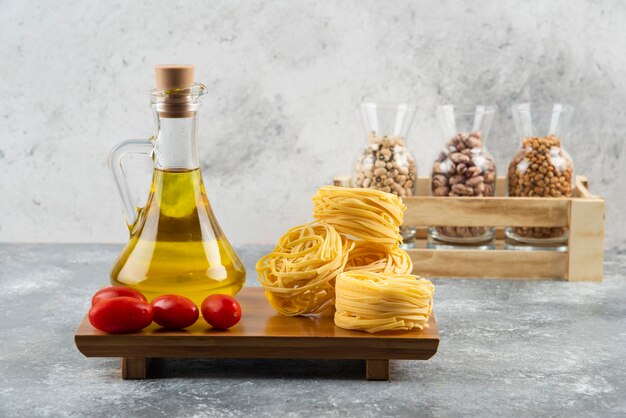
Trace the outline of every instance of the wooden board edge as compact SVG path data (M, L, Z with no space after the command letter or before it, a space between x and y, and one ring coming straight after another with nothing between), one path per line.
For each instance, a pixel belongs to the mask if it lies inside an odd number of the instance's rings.
M235 349L224 351L199 349L194 346L182 346L178 349L165 349L151 348L146 351L142 347L131 346L121 349L117 347L104 347L88 351L87 358L202 358L211 359L300 359L323 360L362 360L386 358L393 360L427 360L433 357L437 352L438 348L434 346L420 349L404 350L390 350L386 349L370 350L355 348L351 352L323 349L317 354L306 353L300 348L288 348L278 351L274 349L270 350L260 349L256 351Z

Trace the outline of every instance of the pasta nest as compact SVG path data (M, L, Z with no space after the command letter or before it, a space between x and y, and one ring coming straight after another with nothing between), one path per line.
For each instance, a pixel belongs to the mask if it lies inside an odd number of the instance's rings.
M399 232L399 228L403 220L403 213L406 208L398 196L376 190L359 188L347 188L331 186L326 186L318 189L313 198L315 219L326 222L331 225L340 233L362 240L388 247L393 248L403 241Z
M338 275L336 282L336 310L334 319L337 326L346 329L366 331L370 333L382 331L391 331L421 329L428 327L428 320L432 310L434 287L430 281L411 275L392 275L361 271L349 271Z
M356 241L354 247L349 254L344 271L368 271L377 273L394 274L411 274L413 266L410 257L403 249L396 247L392 249L382 246L364 241Z
M289 316L319 313L334 303L335 292L334 288L337 275L343 271L348 255L354 244L342 236L329 224L322 222L313 222L294 227L282 236L273 251L260 259L256 265L260 283L264 287L266 296L271 305L281 314Z

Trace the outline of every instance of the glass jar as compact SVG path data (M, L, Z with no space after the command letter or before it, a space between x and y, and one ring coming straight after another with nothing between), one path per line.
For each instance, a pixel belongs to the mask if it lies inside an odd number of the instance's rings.
M492 157L486 148L485 143L492 125L495 113L495 107L483 105L469 106L461 106L445 105L437 107L437 115L441 130L446 140L444 147L433 164L431 175L431 191L434 196L443 197L491 197L495 195L496 177L496 166ZM428 228L431 239L439 242L455 244L480 244L491 241L494 236L494 228L486 226L473 227L455 226L437 226Z
M369 143L357 157L354 172L354 187L368 188L396 194L401 197L409 197L415 195L417 184L417 166L414 158L406 146L406 138L410 129L416 113L416 107L407 103L383 102L367 102L360 105L361 114ZM404 243L410 245L415 239L416 229L412 227L401 227L401 233Z
M517 132L521 140L521 145L508 167L508 192L510 197L572 197L574 185L574 170L572 161L562 145L562 140L569 126L573 112L573 106L560 103L523 103L512 106L512 112ZM545 246L560 245L567 242L568 234L566 227L510 227L505 230L506 237L516 243Z

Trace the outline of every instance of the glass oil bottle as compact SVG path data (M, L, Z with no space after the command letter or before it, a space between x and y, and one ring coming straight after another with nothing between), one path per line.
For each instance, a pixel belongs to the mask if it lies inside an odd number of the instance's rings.
M131 287L141 292L150 300L162 294L179 294L189 298L199 305L207 295L217 293L235 295L244 285L246 272L243 264L222 231L212 210L203 183L196 144L197 112L200 105L200 97L206 93L206 86L194 82L194 67L183 65L164 65L156 67L157 88L151 92L152 104L156 114L157 132L151 139L123 141L112 150L108 163L121 198L130 234L130 238L111 271L111 284ZM124 173L122 162L125 156L132 153L150 156L154 163L153 178L147 202L144 207L139 208L134 204Z

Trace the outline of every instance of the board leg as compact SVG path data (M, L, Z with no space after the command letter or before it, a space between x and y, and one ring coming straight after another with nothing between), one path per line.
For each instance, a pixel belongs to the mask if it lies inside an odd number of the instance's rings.
M372 360L368 359L366 362L366 380L372 380L385 381L389 380L389 359L379 360L380 359Z
M146 379L151 360L150 358L122 358L121 364L122 374L122 379Z

